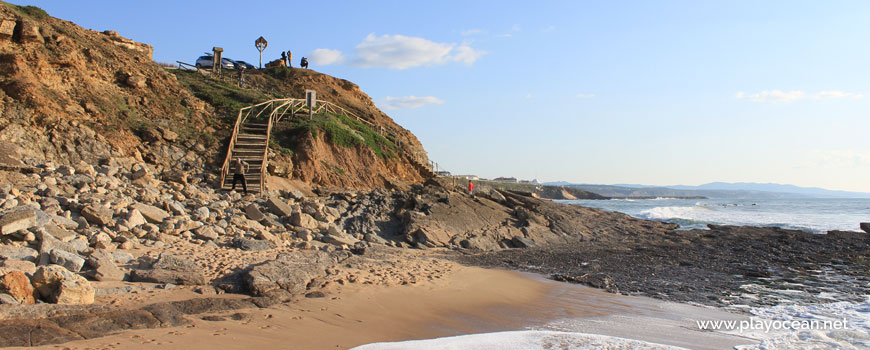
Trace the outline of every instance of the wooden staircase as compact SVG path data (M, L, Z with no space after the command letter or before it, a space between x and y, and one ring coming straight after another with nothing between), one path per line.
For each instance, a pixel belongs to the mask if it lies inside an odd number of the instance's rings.
M239 131L235 138L233 146L229 151L230 167L228 175L224 177L221 188L229 191L232 187L232 178L233 172L232 165L236 158L240 158L249 165L248 171L245 175L249 192L261 193L264 175L265 157L268 148L269 136L269 127L268 123L254 123L250 122L240 126ZM240 190L240 185L237 185L236 190Z

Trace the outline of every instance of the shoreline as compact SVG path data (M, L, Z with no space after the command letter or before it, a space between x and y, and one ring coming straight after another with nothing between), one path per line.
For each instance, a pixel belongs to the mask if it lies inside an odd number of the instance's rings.
M579 326L592 330L587 332L673 345L710 344L709 347L692 347L701 349L752 343L748 339L716 332L686 331L688 316L716 319L744 317L719 310L667 302L649 298L617 295L587 287L551 281L540 275L506 270L463 266L456 264L441 278L413 285L373 286L350 285L337 288L323 298L306 299L262 309L236 310L224 313L229 319L218 321L207 321L201 318L220 314L194 316L193 324L187 326L126 331L104 337L36 347L40 349L115 349L145 349L157 345L165 349L213 348L241 349L262 348L346 349L370 343L418 340L469 334L549 328L554 329L551 324L563 319L579 320Z

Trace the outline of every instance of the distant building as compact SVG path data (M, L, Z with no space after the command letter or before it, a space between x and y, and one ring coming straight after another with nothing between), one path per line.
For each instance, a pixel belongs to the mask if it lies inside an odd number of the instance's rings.
M437 171L435 174L438 176L442 176L444 177L451 176L451 173L448 171Z
M477 176L475 175L455 175L456 178L460 178L470 180L477 180L481 179Z
M518 182L517 178L513 177L498 177L493 180L493 181L504 182L509 182L514 183Z

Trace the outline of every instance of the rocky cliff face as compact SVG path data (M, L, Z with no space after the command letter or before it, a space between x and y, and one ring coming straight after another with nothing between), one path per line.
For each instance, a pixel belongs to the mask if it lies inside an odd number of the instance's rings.
M132 156L163 167L191 167L202 162L201 156L216 148L208 126L212 119L209 106L194 97L175 81L175 77L151 61L151 47L122 37L114 31L98 32L83 29L70 22L49 17L37 9L2 4L0 12L0 139L16 146L14 152L22 161L50 161L75 164L81 161L93 164L113 156Z
M0 3L0 142L5 143L0 155L11 162L38 165L48 161L58 164L104 164L110 158L127 157L153 165L157 172L180 170L195 173L205 180L211 180L226 151L224 143L230 134L238 107L258 103L274 97L302 97L306 89L318 90L320 98L337 104L397 137L397 145L405 156L390 160L374 159L364 147L343 148L311 143L315 139L302 137L295 142L300 146L292 156L274 155L276 175L292 175L318 185L363 188L376 188L392 182L421 182L420 171L407 160L413 158L426 163L426 153L416 138L375 107L371 99L353 83L308 70L286 69L270 75L263 71L249 73L250 86L240 92L247 100L233 100L232 109L204 99L189 86L179 83L180 76L152 62L152 46L128 39L113 31L98 32L84 29L70 22L50 17L40 9ZM232 78L217 79L193 72L210 89Z

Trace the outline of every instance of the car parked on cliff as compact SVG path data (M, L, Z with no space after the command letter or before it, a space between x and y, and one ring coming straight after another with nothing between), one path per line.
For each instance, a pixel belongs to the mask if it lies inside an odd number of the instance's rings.
M242 66L249 70L252 69L256 69L256 67L244 61L238 60L233 60L233 61L235 64L235 69L241 69Z
M198 68L203 68L207 69L213 67L214 56L209 55L200 56L196 61L194 65ZM235 65L233 61L226 58L222 58L221 63L221 67L224 69L235 69Z

